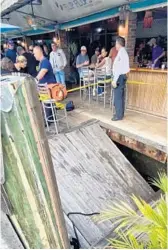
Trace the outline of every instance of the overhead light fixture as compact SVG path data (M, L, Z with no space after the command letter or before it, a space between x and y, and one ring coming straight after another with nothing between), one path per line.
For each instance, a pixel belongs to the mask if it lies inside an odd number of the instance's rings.
M96 28L96 31L99 33L103 30L100 26L99 28Z
M35 18L31 16L27 15L29 16L26 16L26 18L28 25L34 29L35 31L37 28L37 24L36 26Z

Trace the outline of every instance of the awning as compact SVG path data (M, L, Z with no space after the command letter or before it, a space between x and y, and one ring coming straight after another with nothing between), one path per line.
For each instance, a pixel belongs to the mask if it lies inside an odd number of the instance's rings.
M110 18L119 14L119 9L118 7L116 8L112 8L104 11L98 12L100 13L95 13L89 16L87 16L80 18L67 22L60 24L60 29L65 29L78 26L83 25L90 23L95 22L102 20L104 20ZM129 3L128 5L130 10L133 12L143 11L148 9L152 9L160 7L164 7L167 6L167 0L140 0L138 1L129 1Z
M0 23L0 32L3 33L7 33L13 31L20 30L21 28L17 26L15 26L8 24Z
M37 28L41 30L43 27L47 27L49 25L58 23L60 28L63 29L80 26L88 23L97 22L97 21L110 18L119 14L119 7L125 5L129 7L131 11L136 12L159 7L163 7L167 5L167 0L128 0L79 0L42 0L42 5L33 5L35 16L35 21L37 25ZM10 15L6 15L7 10L2 9L2 16L6 17L10 16L9 23L18 26L22 25L22 30L25 31L33 28L28 24L28 16L32 16L32 10L30 4L28 4L31 0L4 0L3 2L7 1L8 3L8 14L10 11ZM19 9L16 8L18 3Z

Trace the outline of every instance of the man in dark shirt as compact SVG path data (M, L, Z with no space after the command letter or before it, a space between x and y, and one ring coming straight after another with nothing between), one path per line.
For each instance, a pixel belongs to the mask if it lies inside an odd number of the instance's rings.
M36 65L37 67L39 63L38 62L35 58L33 54L29 52L26 52L24 48L20 46L19 47L18 45L17 50L18 55L23 55L27 60L27 65L26 72L32 76L34 77L38 76L37 75Z
M44 56L42 48L38 46L35 46L33 50L34 55L37 61L38 60L40 62L39 67L39 69L37 77L36 76L37 82L38 80L40 84L45 84L56 83L55 76L53 72L53 70L50 61L46 58ZM46 116L49 117L52 115L51 109L47 108L45 108ZM50 106L50 104L47 105Z
M48 59L44 57L43 51L41 47L37 46L36 46L33 51L35 58L40 62L39 66L39 70L36 78L39 82L39 83L43 84L47 83L48 84L52 83L56 83L55 76L53 72L53 70L51 64Z
M5 54L5 57L7 57L12 60L13 63L17 62L16 61L16 52L14 48L14 42L11 40L9 40L8 43L8 48Z

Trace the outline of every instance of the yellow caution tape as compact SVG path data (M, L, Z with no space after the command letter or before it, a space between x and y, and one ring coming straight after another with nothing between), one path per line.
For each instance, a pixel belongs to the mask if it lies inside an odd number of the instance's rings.
M97 83L91 83L93 84L88 84L84 86L78 87L68 90L67 91L68 93L80 90L80 89L84 89L88 87L98 86L97 85ZM133 84L148 85L153 85L151 86L155 85L159 85L158 84L148 83L136 81L132 81L129 80L128 79L127 84ZM111 81L109 82L109 81L105 83L107 84L111 84ZM104 82L100 82L98 83L102 83ZM159 84L160 85L164 84L162 83L163 84Z

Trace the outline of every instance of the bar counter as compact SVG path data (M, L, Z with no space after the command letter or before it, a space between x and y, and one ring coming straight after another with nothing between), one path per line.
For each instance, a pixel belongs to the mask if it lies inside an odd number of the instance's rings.
M131 70L129 74L128 73L127 98L127 108L133 110L139 111L143 113L151 114L157 116L165 118L167 117L166 111L167 103L166 104L167 98L167 70L158 69L136 68L131 68Z

